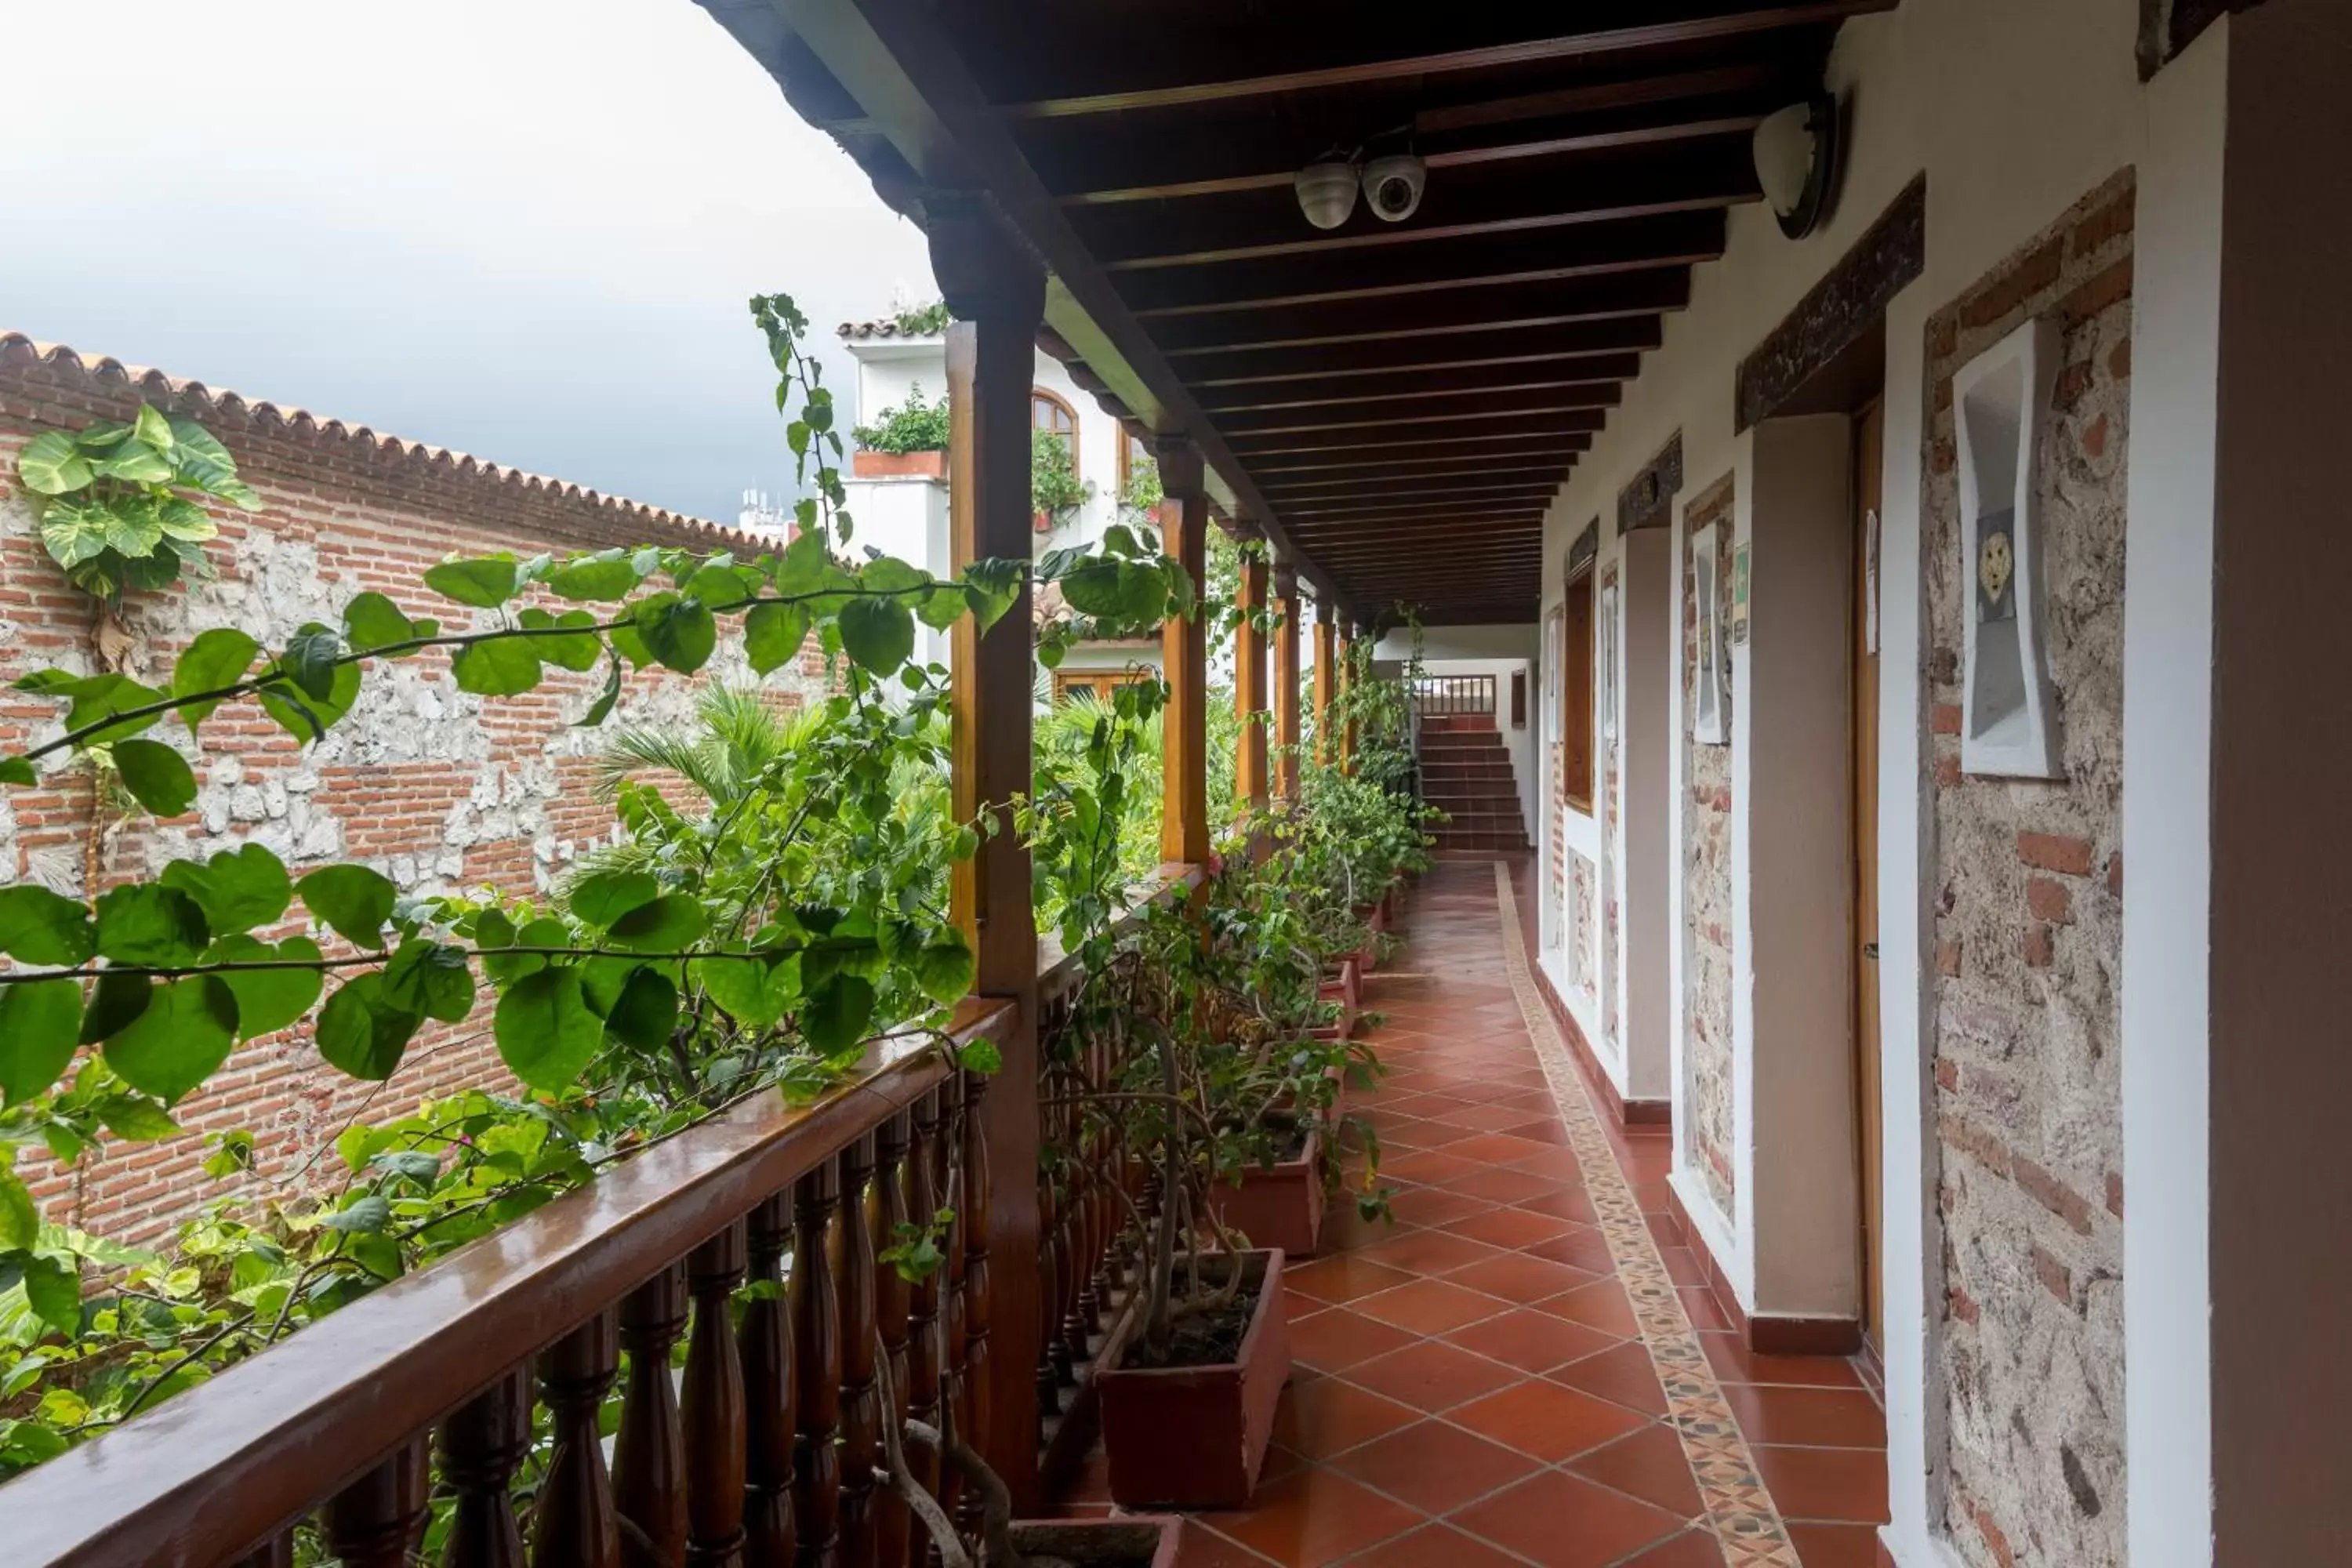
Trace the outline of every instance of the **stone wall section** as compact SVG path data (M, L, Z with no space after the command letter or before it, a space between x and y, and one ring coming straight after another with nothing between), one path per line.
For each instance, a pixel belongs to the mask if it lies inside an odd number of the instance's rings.
M2119 1007L2126 470L2130 401L2134 183L2128 170L2097 189L1929 321L1927 450L1923 514L1935 765L1936 882L1935 1072L1947 1301L1942 1326L1948 1430L1945 1522L1964 1559L1979 1568L2042 1562L2093 1568L2124 1562L2123 1258ZM2047 646L2063 735L2065 778L2051 782L1972 777L1960 772L1965 610L1973 602L1962 544L1952 406L1952 374L2029 319L2054 315L2063 331L2063 357L2046 425L2039 496Z
M1695 499L1686 509L1681 569L1683 743L1686 795L1684 803L1685 962L1686 1153L1727 1226L1735 1212L1733 1041L1732 1037L1733 888L1730 864L1733 712L1728 681L1723 684L1724 744L1701 743L1695 736L1698 605L1696 596L1692 536L1717 522L1718 625L1728 627L1732 580L1734 477L1727 474Z
M40 667L97 669L102 658L149 684L164 681L178 653L202 629L236 626L277 648L310 619L339 626L341 604L369 587L453 626L478 614L423 589L423 571L451 552L562 551L652 543L710 550L757 546L734 531L181 383L11 339L0 340L0 751L16 752L60 733L58 704L5 690L5 683ZM249 703L223 707L191 744L176 721L152 732L188 752L201 788L191 812L160 823L95 792L83 765L47 767L39 787L0 793L0 885L31 879L76 897L248 840L268 846L298 873L335 858L364 861L412 893L493 887L512 895L544 895L580 852L611 837L612 808L592 790L599 732L569 728L593 700L604 676L557 671L534 693L488 701L457 691L444 656L371 668L358 707L320 743L301 745ZM488 1035L487 1005L474 1019L419 1035L393 1086L360 1084L320 1061L305 1027L246 1044L180 1113L184 1137L118 1148L70 1173L31 1159L21 1167L53 1216L129 1241L154 1241L194 1206L215 1197L292 1198L306 1162L354 1116L394 1116L426 1096L508 1081ZM209 547L218 580L129 598L115 626L48 560L15 475L17 451L38 432L129 417L142 400L196 419L228 446L265 503L257 513L219 512L223 535ZM691 721L693 683L673 675L635 673L610 722L679 726ZM200 1173L207 1135L241 1126L257 1135L257 1170L228 1184ZM768 678L778 702L794 706L825 687L814 642L800 660ZM723 644L708 679L751 683L739 644Z

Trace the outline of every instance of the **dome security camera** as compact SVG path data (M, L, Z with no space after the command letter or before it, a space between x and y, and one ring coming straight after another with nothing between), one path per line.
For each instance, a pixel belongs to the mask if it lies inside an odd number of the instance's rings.
M1425 185L1426 171L1423 159L1408 153L1372 159L1364 165L1361 175L1362 189L1375 216L1393 224L1410 218L1418 208Z
M1345 225L1354 210L1358 195L1358 178L1352 163L1342 159L1328 158L1302 168L1295 177L1296 193L1304 216L1318 229L1331 230Z

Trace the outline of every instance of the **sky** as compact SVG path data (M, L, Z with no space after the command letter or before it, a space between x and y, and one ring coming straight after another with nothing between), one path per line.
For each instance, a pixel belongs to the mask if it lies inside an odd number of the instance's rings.
M0 140L0 327L671 509L731 521L745 489L792 489L792 461L772 402L774 375L744 303L753 292L785 291L798 298L827 354L826 381L849 396L851 366L833 327L934 295L920 232L886 209L850 159L789 110L773 80L690 0L110 0L102 6L5 0L11 132Z

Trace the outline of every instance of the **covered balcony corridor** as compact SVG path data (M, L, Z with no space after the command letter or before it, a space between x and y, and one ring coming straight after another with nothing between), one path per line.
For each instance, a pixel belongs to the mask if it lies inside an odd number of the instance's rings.
M1866 1365L1843 1357L1754 1355L1733 1329L1672 1214L1664 1184L1671 1151L1663 1128L1620 1128L1602 1113L1532 984L1530 859L1446 858L1419 882L1406 906L1403 950L1366 984L1365 1005L1384 1019L1370 1037L1388 1071L1360 1104L1379 1134L1393 1221L1333 1215L1321 1254L1286 1277L1294 1369L1258 1494L1248 1510L1193 1516L1186 1532L1186 1568L1313 1568L1343 1562L1372 1568L1715 1568L1715 1564L1870 1568L1886 1504L1885 1419ZM1099 1452L1066 1496L1066 1510L1085 1515L1108 1508Z

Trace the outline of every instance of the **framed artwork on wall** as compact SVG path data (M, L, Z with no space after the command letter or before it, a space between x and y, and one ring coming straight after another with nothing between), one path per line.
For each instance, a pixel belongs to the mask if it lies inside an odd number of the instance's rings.
M1726 743L1724 669L1727 662L1723 633L1719 571L1719 522L1711 522L1691 534L1691 592L1695 609L1691 724L1693 739L1703 744Z

